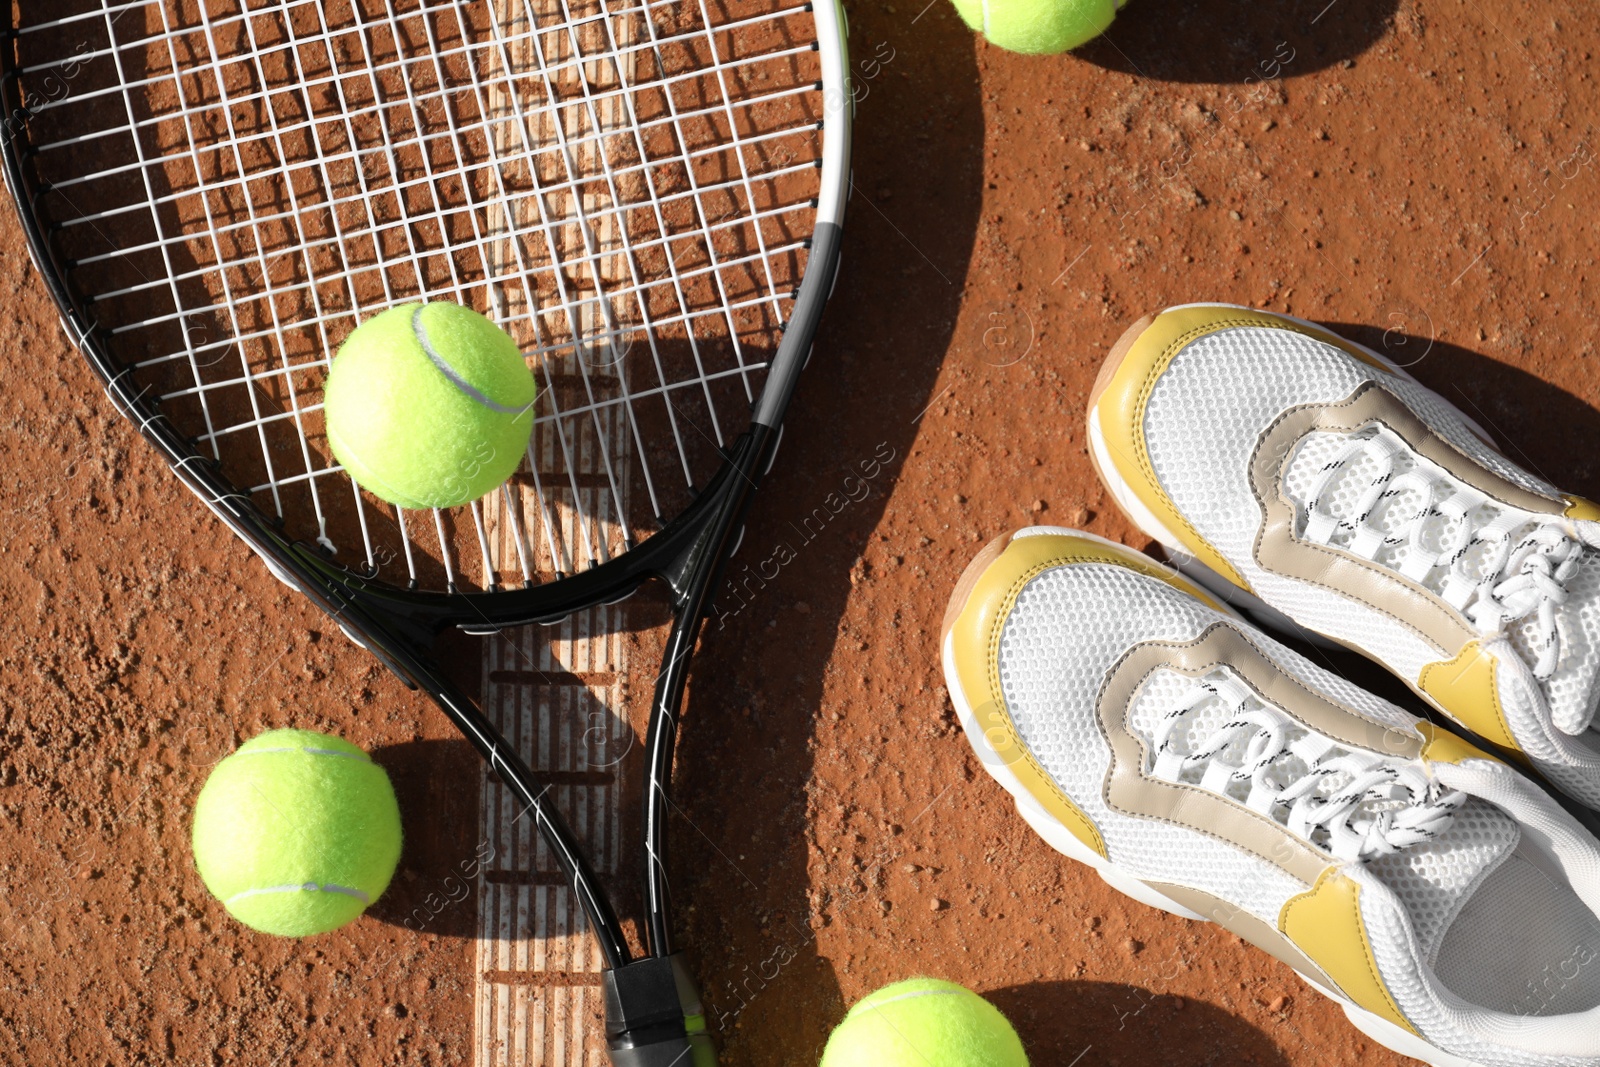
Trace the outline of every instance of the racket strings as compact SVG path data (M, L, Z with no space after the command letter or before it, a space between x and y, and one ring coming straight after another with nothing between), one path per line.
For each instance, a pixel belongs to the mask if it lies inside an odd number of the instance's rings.
M24 27L18 43L23 88L71 73L68 91L31 102L30 139L60 253L118 359L158 390L169 416L272 514L368 568L414 585L534 583L561 576L624 552L687 504L744 424L799 281L809 240L822 109L808 8L779 0L755 0L728 11L698 0L492 0L488 2L197 4L109 4ZM321 421L321 385L332 351L355 324L378 310L412 299L452 299L487 312L516 336L542 386L525 466L497 494L419 524L361 494L331 459ZM27 44L50 39L61 60Z
M114 25L124 12L151 8L150 0L137 0L131 4L112 5L59 19L31 24L20 29L21 35L75 28L75 24L105 22ZM163 43L164 34L145 38L119 39L114 46L74 51L72 63L80 64ZM134 80L73 95L73 102L81 103L108 96L165 86L169 75L159 74L143 81ZM701 38L705 28L700 27L677 36L655 36L642 43L610 50L619 59L634 53L643 53ZM721 21L714 28L716 32L727 32L808 11L807 4L792 4L785 9L764 13L750 18ZM404 72L413 59L400 58L372 62L368 69L378 77ZM206 19L213 30L237 26L267 9L259 7L245 13ZM558 77L593 62L592 55L582 54L546 69ZM624 11L642 14L679 7L684 0L653 0ZM60 60L17 67L16 74L24 76L55 71L61 64ZM436 55L445 60L471 55L474 45L441 49ZM602 14L586 19L575 19L570 25L575 29L620 14L604 8ZM300 83L308 90L329 87L337 77L307 78ZM270 90L236 97L239 103L258 104L270 98ZM698 76L698 70L657 79L657 84L666 85ZM60 105L64 101L45 99L29 110L39 113ZM421 99L436 101L449 97L447 90L425 95ZM354 119L378 110L377 106L351 110ZM311 4L315 0L293 0L289 5L278 4L279 9ZM154 125L160 120L151 118L138 122L134 129ZM111 131L98 131L73 140L104 136ZM795 54L812 50L809 45L789 50ZM182 115L184 109L178 107L169 114ZM761 58L769 59L778 53L769 53ZM37 147L56 147L48 143Z

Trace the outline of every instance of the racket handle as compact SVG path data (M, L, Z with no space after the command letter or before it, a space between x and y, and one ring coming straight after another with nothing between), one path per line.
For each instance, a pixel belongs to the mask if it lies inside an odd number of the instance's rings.
M710 1060L700 1060L698 1051L686 1038L675 1038L668 1042L610 1050L609 1054L612 1067L701 1067L715 1064L714 1054Z
M613 1067L715 1067L716 1055L705 1026L699 994L679 954L641 959L603 973L603 988L610 1061Z

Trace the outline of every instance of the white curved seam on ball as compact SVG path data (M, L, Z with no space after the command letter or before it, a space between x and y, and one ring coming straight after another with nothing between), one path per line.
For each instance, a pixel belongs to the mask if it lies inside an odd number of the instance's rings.
M991 12L990 5L990 0L981 0L983 30L983 34L987 37L990 33L990 16Z
M420 305L412 315L412 326L415 337L429 359L446 379L468 398L485 407L498 413L513 415L521 415L529 410L530 405L507 406L494 402L460 376L431 345L420 318L427 305Z
M335 756L371 763L370 757L365 754L359 754L330 749L315 748L304 746L286 746L284 747L260 748L236 752L234 756L249 756L261 754L275 754L282 753L303 752L314 755L322 755Z
M232 895L224 901L225 906L252 896L305 891L318 891L342 894L358 899L365 905L370 904L370 897L365 893L352 887L341 886L334 884L320 884L312 882L306 882L248 889Z
M968 991L964 990L955 990L936 989L930 990L912 991L900 994L883 1001L878 1001L866 1006L872 1010L877 1010L882 1007L907 999L936 995L959 996L966 995Z

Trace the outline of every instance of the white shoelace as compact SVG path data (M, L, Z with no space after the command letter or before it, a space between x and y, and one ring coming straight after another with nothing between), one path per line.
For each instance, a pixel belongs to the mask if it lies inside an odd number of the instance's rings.
M1261 701L1249 687L1227 672L1215 671L1195 682L1162 717L1155 729L1156 756L1151 775L1164 781L1193 783L1189 771L1201 769L1199 787L1236 799L1345 861L1369 859L1433 840L1449 827L1465 800L1465 794L1444 788L1417 763L1404 763L1344 748L1331 739L1309 731L1275 707ZM1178 752L1175 732L1188 716L1210 701L1220 701L1228 718L1188 752ZM1248 782L1248 793L1238 796Z
M1432 589L1471 620L1480 633L1492 634L1531 615L1535 618L1533 674L1542 681L1552 677L1559 663L1561 646L1555 610L1567 600L1566 584L1577 572L1585 546L1553 522L1541 522L1496 506L1482 494L1417 464L1402 474L1395 471L1404 446L1381 433L1353 437L1319 472L1308 494L1305 539L1329 545L1345 531L1351 538L1339 546L1371 561L1382 551L1404 546L1404 554L1393 570ZM1379 469L1356 504L1352 517L1338 517L1326 509L1324 497L1340 473L1357 461L1371 458ZM1391 500L1412 490L1421 502L1387 532L1372 521ZM1430 548L1427 534L1438 531L1437 544Z

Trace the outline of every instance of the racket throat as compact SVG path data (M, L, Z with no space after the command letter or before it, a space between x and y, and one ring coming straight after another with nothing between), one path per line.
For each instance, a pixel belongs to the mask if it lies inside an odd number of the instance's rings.
M672 590L674 609L679 612L696 606L691 602L698 597L702 602L695 614L697 619L707 616L725 565L741 540L743 522L756 488L768 468L780 433L758 424L738 438L726 452L726 464L696 503L711 512L698 520L698 530L669 565L662 567L659 574Z
M613 1067L714 1067L715 1057L706 1028L699 993L679 954L639 960L604 973L603 988L609 1054Z
M735 442L717 482L708 488L703 504L711 509L697 535L661 575L672 587L676 615L658 675L646 741L646 779L643 790L645 903L649 947L659 955L606 973L607 1026L613 1067L713 1067L716 1061L697 990L679 954L674 953L667 867L670 780L676 736L690 661L700 627L709 612L729 557L735 547L756 486L767 469L779 435L759 423Z
M671 774L681 708L691 660L701 626L710 612L731 551L739 543L742 524L778 436L772 429L756 424L732 444L725 465L696 506L705 508L697 534L659 575L673 588L674 622L663 651L662 666L657 676L646 740L646 758L643 800L644 866L642 870L649 950L657 956L674 953L668 874L668 834Z

